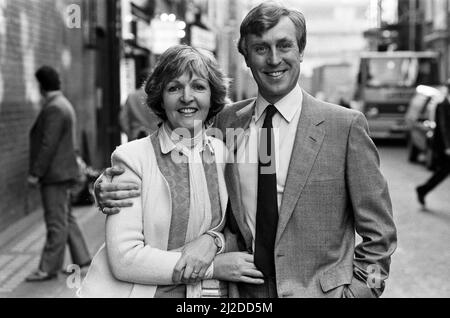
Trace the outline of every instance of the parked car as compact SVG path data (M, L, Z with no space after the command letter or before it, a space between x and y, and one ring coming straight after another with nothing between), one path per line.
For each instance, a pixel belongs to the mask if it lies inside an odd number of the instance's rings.
M411 162L423 161L427 168L432 169L435 167L436 161L431 144L436 126L435 115L436 106L441 102L442 102L446 95L446 90L445 86L437 87L433 87L421 85L417 87L414 95L410 102L405 118L408 129L408 134L407 138L408 146L408 160Z

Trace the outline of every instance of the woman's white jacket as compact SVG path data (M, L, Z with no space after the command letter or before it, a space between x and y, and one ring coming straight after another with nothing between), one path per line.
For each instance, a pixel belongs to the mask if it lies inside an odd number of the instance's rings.
M181 252L167 251L171 221L172 207L171 196L169 186L158 167L151 139L147 137L118 147L112 156L112 165L125 168L125 173L114 178L113 182L127 182L139 184L141 188L141 197L132 199L133 207L123 208L119 214L108 216L106 220L106 245L102 246L96 255L81 287L78 292L78 297L106 297L110 298L127 297L154 297L158 285L171 285L173 269L181 256ZM210 141L217 159L218 182L222 212L222 220L218 228L223 227L228 196L224 178L224 161L218 158L225 158L225 145L219 139L211 138Z

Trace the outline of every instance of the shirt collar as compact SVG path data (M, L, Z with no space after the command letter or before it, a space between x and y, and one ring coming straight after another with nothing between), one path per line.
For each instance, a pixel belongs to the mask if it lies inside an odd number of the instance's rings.
M50 100L59 95L63 93L62 92L58 90L59 91L51 91L46 93L44 100L46 102L50 101Z
M159 129L158 134L160 142L161 150L161 151L164 155L169 153L177 147L168 134L165 128L164 127L164 123Z
M169 133L165 127L165 123L159 128L158 133L161 149L162 154L166 155L176 149L181 152L182 148L186 148L180 143L175 143L170 136ZM205 151L204 150L207 145L211 153L215 153L212 149L211 141L210 137L205 134L203 135L204 141L201 145L194 147L195 149L199 147L200 147L199 152Z
M285 120L290 123L293 119L298 110L301 109L303 98L303 93L298 83L293 90L274 105ZM257 98L255 102L255 121L259 120L263 114L266 108L270 103L266 101L264 97L259 93Z

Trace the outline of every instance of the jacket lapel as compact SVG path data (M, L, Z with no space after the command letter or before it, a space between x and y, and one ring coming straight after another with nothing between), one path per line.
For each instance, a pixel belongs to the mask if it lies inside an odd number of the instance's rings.
M279 215L279 222L275 244L277 244L294 210L295 206L299 199L318 154L322 144L325 134L320 125L325 120L315 107L313 98L303 91L303 104L292 153L282 202Z
M235 143L227 142L227 148L230 144L233 148L228 150L233 153L233 161L227 164L225 170L225 178L233 214L242 235L245 241L246 246L249 251L251 250L252 242L252 234L246 222L242 203L240 181L238 166L236 162L238 145L244 140L245 136L244 132L249 127L253 113L254 103L250 103L250 104L236 112L236 116L233 121L229 124L227 128L239 129L242 132L237 135L237 139Z

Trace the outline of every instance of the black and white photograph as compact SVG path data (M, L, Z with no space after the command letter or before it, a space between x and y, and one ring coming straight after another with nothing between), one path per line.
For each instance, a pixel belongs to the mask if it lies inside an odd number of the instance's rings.
M93 299L139 298L178 299L167 312L200 314L269 313L281 309L275 299L370 298L450 298L450 0L0 0L0 299Z

